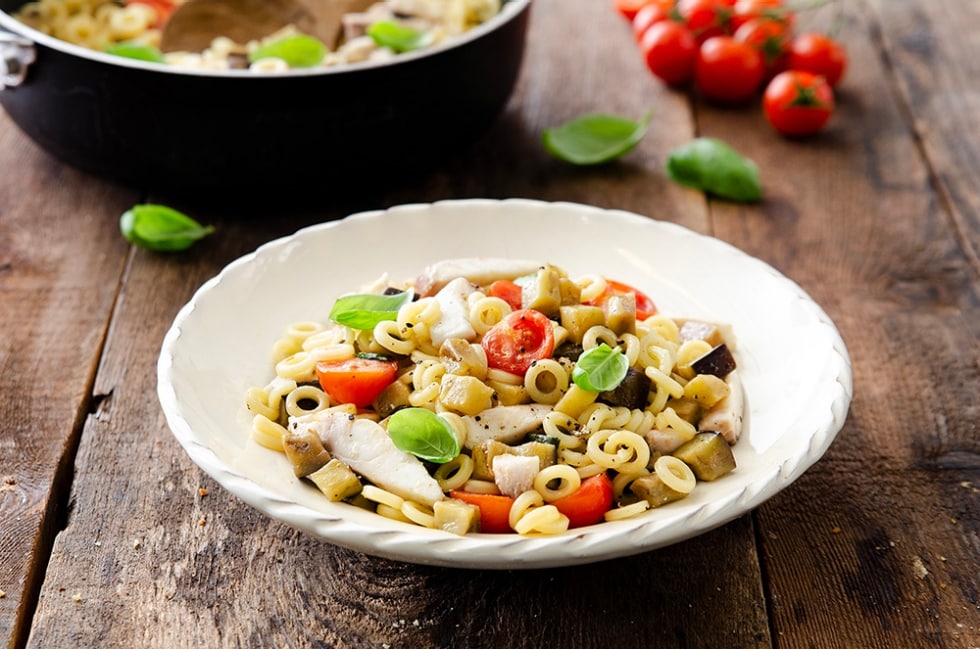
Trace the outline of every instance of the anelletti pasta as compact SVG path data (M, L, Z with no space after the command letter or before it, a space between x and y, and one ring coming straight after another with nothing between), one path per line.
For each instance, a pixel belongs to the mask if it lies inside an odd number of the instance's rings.
M552 264L499 260L449 260L428 266L418 277L399 282L378 281L365 292L338 296L329 321L288 323L280 340L270 341L273 373L264 386L250 387L243 399L253 416L251 437L264 447L285 452L297 473L328 496L403 522L460 533L479 531L558 535L572 528L633 517L688 495L700 480L716 480L736 466L731 448L741 431L742 402L730 339L702 339L691 332L724 332L724 326L690 326L652 310L638 311L635 303L653 304L647 296L597 272L577 279ZM731 357L720 376L717 364L703 361L709 355Z

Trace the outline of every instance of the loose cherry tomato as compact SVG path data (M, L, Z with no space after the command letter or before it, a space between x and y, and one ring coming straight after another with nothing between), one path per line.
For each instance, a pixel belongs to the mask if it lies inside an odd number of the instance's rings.
M832 87L837 85L845 72L848 60L846 50L840 43L826 35L818 33L804 33L795 37L789 44L788 67L793 70L802 70L815 74L822 75Z
M755 18L741 25L734 35L735 40L749 44L758 50L763 56L767 76L771 77L787 68L788 47L791 36L787 23L769 18Z
M316 364L316 373L322 388L335 403L352 403L358 408L363 408L372 403L386 386L395 380L397 372L397 361L356 358L337 361L321 361Z
M644 320L658 312L656 305L651 298L641 291L627 284L613 280L607 279L606 290L598 297L588 303L593 306L601 306L611 295L621 295L634 294L636 303L637 320Z
M690 81L694 74L698 48L695 38L684 25L669 20L652 24L644 34L640 42L640 48L646 64L652 73L669 85L680 85Z
M757 18L767 18L782 21L791 29L795 21L795 14L785 6L782 0L737 0L732 8L731 27L733 32L740 28L744 23Z
M709 38L728 33L728 27L731 14L731 8L719 0L680 0L677 5L677 11L685 24L691 31L698 42L702 43Z
M486 353L489 366L517 375L523 376L534 361L551 357L555 341L553 325L545 315L533 309L522 309L510 313L485 333L481 343Z
M655 4L658 0L614 0L614 5L617 11L625 18L630 21L632 21L640 10L644 7L650 4Z
M572 493L551 503L563 514L569 518L569 527L574 528L594 524L602 521L606 512L612 507L614 496L612 481L605 472L582 480L580 487Z
M480 531L484 533L508 533L512 531L509 524L509 512L515 500L507 496L476 493L455 490L450 492L450 496L476 506L480 508Z
M642 8L636 15L632 22L632 27L636 41L641 42L644 34L653 24L671 19L671 10L663 7L657 4L651 4Z
M510 306L512 310L517 310L522 308L522 290L521 286L510 280L496 280L487 288L487 295L491 297L496 297L504 300Z
M764 79L765 69L762 55L752 46L728 36L716 36L705 41L700 48L695 68L695 80L698 87L706 98L713 101L728 103L744 102L754 95Z
M822 129L830 117L834 109L834 95L831 87L824 77L803 71L791 70L778 74L768 85L763 96L763 109L768 120L779 133L790 136L803 136L815 133Z

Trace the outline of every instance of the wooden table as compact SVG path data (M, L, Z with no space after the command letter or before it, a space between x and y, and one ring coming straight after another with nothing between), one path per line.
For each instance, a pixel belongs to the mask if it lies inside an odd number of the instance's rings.
M758 106L724 110L663 86L646 73L627 26L606 1L536 0L525 65L514 98L487 136L417 184L324 202L313 210L276 212L254 220L89 176L48 157L0 113L0 637L7 647L587 647L980 648L980 135L980 4L960 0L857 0L846 4L842 33L852 60L829 128L804 143L782 139L769 129ZM224 491L189 460L167 429L155 395L155 363L164 331L198 286L234 258L299 227L363 209L455 197L519 197L573 201L629 210L714 235L775 266L809 292L837 323L854 361L854 397L847 423L825 457L794 484L751 514L690 541L639 556L566 569L502 572L415 567L333 547L264 517ZM668 151L698 135L718 136L759 163L766 193L762 204L745 206L713 200L668 181L662 168ZM598 169L576 169L549 157L539 145L542 129L590 111L637 116L654 109L653 127L638 148L618 163ZM219 228L217 234L183 255L160 255L132 247L118 234L118 216L128 206L145 200L166 201Z

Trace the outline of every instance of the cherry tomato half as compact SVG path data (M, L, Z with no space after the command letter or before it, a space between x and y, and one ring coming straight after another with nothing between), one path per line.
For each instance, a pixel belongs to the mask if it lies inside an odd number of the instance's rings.
M688 82L693 77L697 55L697 44L692 34L684 25L668 20L655 23L648 28L641 38L640 48L649 70L656 76L669 85L680 85Z
M705 41L700 48L695 68L695 82L705 98L716 102L731 103L743 102L754 96L764 79L765 71L763 58L759 51L747 43L737 41L730 36L716 36Z
M845 48L838 42L828 36L818 33L805 33L797 36L789 43L788 68L794 70L801 70L815 74L822 75L832 87L837 85L845 72L848 60Z
M552 322L541 312L531 309L521 309L510 313L483 335L482 344L487 356L489 366L517 375L523 376L534 361L551 357L555 341Z
M580 487L572 493L551 503L563 514L569 518L569 527L574 528L594 524L602 521L606 512L612 507L614 496L613 484L605 472L582 480Z
M395 380L397 372L397 361L356 358L337 361L319 361L315 367L317 376L322 388L335 403L352 403L358 408L363 408L372 403L382 391Z
M652 299L641 291L627 284L614 280L607 279L607 285L604 293L588 303L593 306L601 306L611 295L623 295L632 294L635 296L636 308L636 318L641 321L657 313L658 309Z
M834 95L831 87L824 77L803 71L790 70L778 74L768 85L763 95L763 109L768 120L779 133L790 136L806 136L817 132L823 128L834 110Z
M510 280L496 280L487 288L487 295L490 297L496 297L504 300L510 306L512 310L519 310L522 306L523 291L521 286Z
M479 507L480 511L480 531L484 533L507 533L512 532L509 522L509 512L514 503L515 499L503 495L485 494L454 490L449 493L451 497Z

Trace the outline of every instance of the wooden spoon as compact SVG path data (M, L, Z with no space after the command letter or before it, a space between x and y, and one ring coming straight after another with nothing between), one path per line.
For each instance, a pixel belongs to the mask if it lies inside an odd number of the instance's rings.
M215 37L225 36L238 43L260 39L287 25L295 25L301 32L313 35L333 50L337 46L342 32L342 18L345 14L365 10L378 0L188 0L173 12L164 27L161 40L161 50L165 52L182 51L198 52L208 48Z

